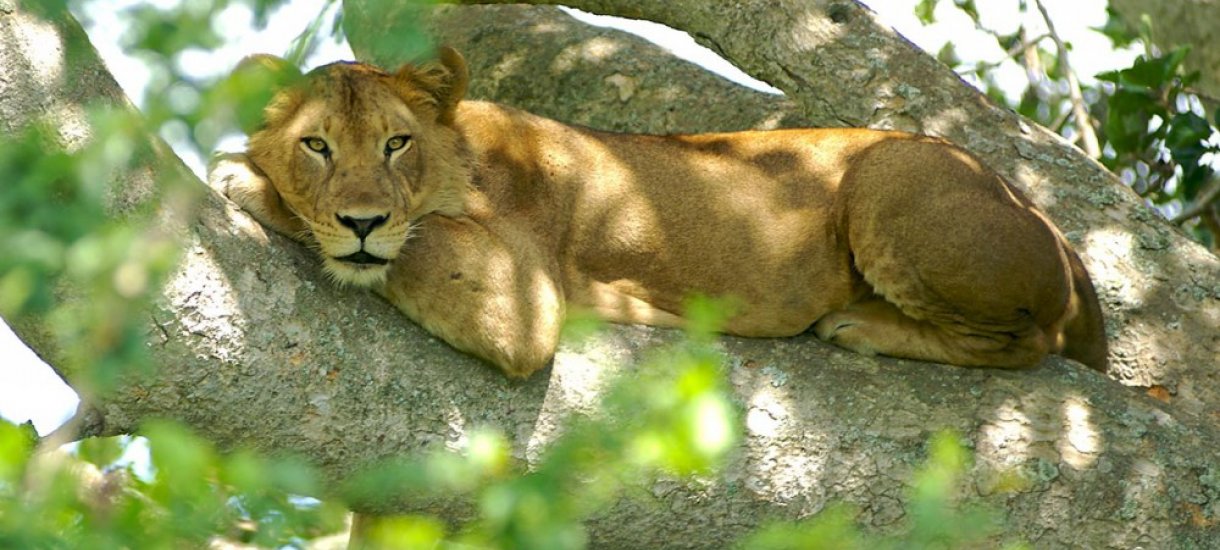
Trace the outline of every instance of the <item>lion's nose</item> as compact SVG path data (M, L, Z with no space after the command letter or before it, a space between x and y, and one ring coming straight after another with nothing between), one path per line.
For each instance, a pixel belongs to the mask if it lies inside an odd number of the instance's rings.
M360 239L364 239L376 228L386 223L388 219L389 215L377 215L370 217L355 217L335 214L340 224L351 229Z

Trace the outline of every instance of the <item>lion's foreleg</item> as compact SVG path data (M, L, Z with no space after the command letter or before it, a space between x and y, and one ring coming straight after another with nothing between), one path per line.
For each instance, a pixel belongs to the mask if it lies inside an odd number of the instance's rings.
M425 218L394 263L382 294L415 321L456 348L491 362L513 377L525 377L547 365L555 352L564 315L564 297L554 275L554 269L526 236L513 237L494 233L468 218L453 219L434 215Z

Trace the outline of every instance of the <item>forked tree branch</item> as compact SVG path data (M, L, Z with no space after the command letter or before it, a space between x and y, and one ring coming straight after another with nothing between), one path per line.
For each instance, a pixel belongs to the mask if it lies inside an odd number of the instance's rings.
M804 337L776 340L724 338L728 376L745 419L745 441L722 473L689 484L665 480L641 488L588 522L591 544L602 547L723 547L770 517L803 518L838 500L860 505L859 520L882 531L900 529L910 473L924 460L928 435L948 426L971 441L977 457L966 490L1009 515L1009 535L1048 545L1204 546L1218 535L1207 495L1214 487L1216 428L1206 420L1217 402L1210 380L1220 298L1194 281L1217 281L1218 261L1158 222L1137 216L1137 202L1097 166L1053 136L991 105L946 70L876 23L864 8L849 2L600 2L603 12L643 15L688 29L752 73L780 84L815 124L839 121L907 127L948 135L983 156L1030 190L1084 248L1109 309L1115 343L1114 376L1136 382L1172 382L1167 404L1061 359L1021 372L964 369L850 354ZM676 336L671 331L617 326L595 341L565 344L553 368L519 384L433 339L373 296L327 284L310 252L265 231L218 197L208 194L196 219L181 220L185 257L147 326L156 377L134 382L95 408L97 433L129 433L148 417L175 417L222 447L304 455L336 482L382 457L462 446L469 429L490 424L508 434L517 458L528 465L560 430L566 415L589 409L609 376L631 373L631 360ZM631 65L629 58L664 59L659 49L577 25L553 10L508 7L454 16L456 46L494 58L473 89L582 114L581 103L518 89L555 80L559 87L601 86L668 69L659 64ZM79 79L44 79L23 70L34 46L22 39L34 29L83 41L80 28L68 19L36 16L24 4L1 15L0 80L13 86L0 96L0 113L66 117L100 95L116 98L117 88L96 56L76 59ZM693 121L708 105L640 91L592 115L603 125L636 130L672 107ZM444 497L400 503L397 511L424 509L454 521L470 519L471 502ZM38 337L47 320L34 319L15 327L46 359L57 361L54 341ZM1015 493L1001 493L1006 471L1026 481ZM716 78L699 74L683 85L712 89Z

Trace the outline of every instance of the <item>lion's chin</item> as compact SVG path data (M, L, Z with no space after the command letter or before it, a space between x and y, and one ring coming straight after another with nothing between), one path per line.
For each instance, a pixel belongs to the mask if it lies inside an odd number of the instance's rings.
M325 258L324 263L325 271L334 281L342 285L349 285L366 287L380 285L385 282L389 271L389 266L386 262L382 264L366 263L355 263L332 258Z

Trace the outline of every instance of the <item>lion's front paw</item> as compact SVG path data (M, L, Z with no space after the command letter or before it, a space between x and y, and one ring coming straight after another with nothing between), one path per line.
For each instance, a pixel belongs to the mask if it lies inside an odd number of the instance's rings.
M216 155L209 164L207 181L209 186L221 194L234 201L243 194L237 191L244 187L249 188L260 177L251 165L247 155L240 153L226 153Z
M876 355L878 351L871 337L874 330L870 330L869 320L855 312L847 310L842 310L826 314L814 324L813 330L819 339L828 342L864 355Z
M298 240L303 240L302 233L306 228L302 222L284 206L278 193L265 174L255 166L248 156L242 153L229 153L215 156L210 163L208 181L209 186L227 198L262 224L282 234Z

